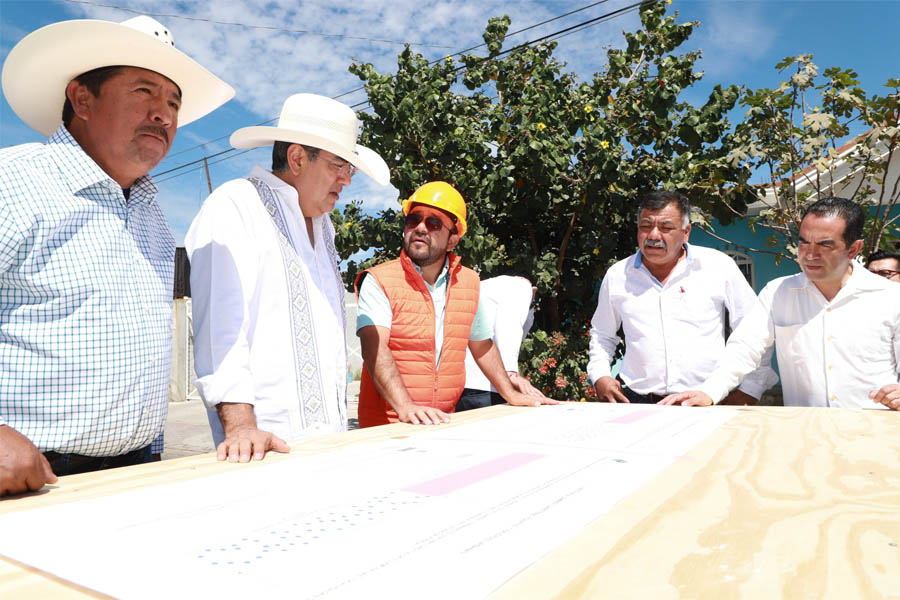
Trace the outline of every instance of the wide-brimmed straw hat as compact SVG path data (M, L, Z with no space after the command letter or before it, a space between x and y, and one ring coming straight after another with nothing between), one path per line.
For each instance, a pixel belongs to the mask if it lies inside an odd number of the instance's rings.
M66 86L77 76L97 68L111 66L132 66L154 71L173 81L181 89L182 101L178 116L179 127L185 125L209 113L233 97L234 89L175 47L171 33L161 24L148 16L139 16L120 23L98 20L71 20L48 25L26 36L9 53L2 69L2 90L9 104L18 116L32 128L46 135L51 134L60 126Z
M357 144L357 116L349 106L330 98L314 94L294 94L285 101L276 127L256 126L239 129L232 134L230 142L233 147L243 149L271 145L276 141L295 143L326 150L353 164L381 185L389 184L389 169L384 160L373 150Z

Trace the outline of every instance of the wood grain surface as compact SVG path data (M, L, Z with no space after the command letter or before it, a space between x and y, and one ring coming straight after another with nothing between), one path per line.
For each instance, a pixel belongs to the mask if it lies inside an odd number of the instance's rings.
M863 599L900 598L900 414L888 411L773 407L740 407L736 416L654 479L585 528L580 534L516 576L491 596L498 599L545 598L716 598ZM286 460L285 456L269 455L263 463L236 465L216 462L212 453L141 466L60 478L58 483L39 492L0 501L0 514L111 494L133 488L207 476L237 468L258 468L270 461ZM0 557L0 598L70 598L103 597ZM349 445L415 434L422 429L400 424L293 442L291 456L314 454ZM455 415L449 428L526 409L499 406Z

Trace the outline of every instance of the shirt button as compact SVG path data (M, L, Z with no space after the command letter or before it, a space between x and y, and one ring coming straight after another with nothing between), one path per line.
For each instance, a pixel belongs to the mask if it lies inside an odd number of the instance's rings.
M834 337L829 335L827 338L828 341L831 341L833 338Z
M826 311L827 312L831 312L832 309L831 308L827 308Z
M828 370L830 370L834 367L832 365L828 365Z
M830 398L830 399L832 402L836 400L836 396L834 395L833 394Z

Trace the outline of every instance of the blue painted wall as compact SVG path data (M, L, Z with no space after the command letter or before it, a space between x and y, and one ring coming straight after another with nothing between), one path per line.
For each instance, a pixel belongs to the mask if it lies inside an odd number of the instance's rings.
M765 246L765 239L769 234L767 229L759 228L756 234L752 233L745 221L741 220L727 226L723 225L714 220L711 223L712 229L717 235L732 241L732 244L727 244L711 236L697 227L693 227L690 236L690 242L699 246L710 247L723 251L730 250L747 254L753 261L753 266L755 273L755 290L758 294L768 282L776 278L795 274L801 272L798 266L793 260L781 260L780 264L776 265L774 255L761 252L750 252L739 246L744 246L760 248Z
M765 248L765 239L772 234L766 227L759 227L756 234L752 233L744 220L736 221L729 226L722 225L714 219L710 224L714 234L734 242L729 244L721 241L694 226L690 235L690 242L697 245L714 248L723 251L736 251L746 254L753 260L755 273L754 287L757 294L770 281L776 278L795 274L800 272L799 266L792 260L784 259L776 266L774 255L763 252L750 252L738 246ZM900 204L891 211L892 216L900 215ZM869 207L869 214L874 215L876 207Z

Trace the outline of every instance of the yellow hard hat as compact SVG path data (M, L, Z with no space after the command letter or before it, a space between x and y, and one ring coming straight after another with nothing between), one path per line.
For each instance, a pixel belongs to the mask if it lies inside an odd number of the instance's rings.
M436 181L427 183L418 188L409 198L403 201L402 208L404 215L408 214L413 204L421 204L441 209L457 217L457 228L459 237L463 236L467 229L466 218L467 213L464 199L454 187L445 182Z

